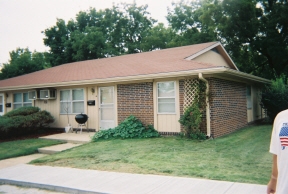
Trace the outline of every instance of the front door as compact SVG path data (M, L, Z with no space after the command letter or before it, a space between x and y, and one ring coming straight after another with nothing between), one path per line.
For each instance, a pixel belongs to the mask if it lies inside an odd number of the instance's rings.
M114 88L113 86L111 87L100 87L99 90L99 106L100 124L100 130L104 130L115 127L115 120L114 96Z
M4 113L4 94L0 94L0 115L1 117Z

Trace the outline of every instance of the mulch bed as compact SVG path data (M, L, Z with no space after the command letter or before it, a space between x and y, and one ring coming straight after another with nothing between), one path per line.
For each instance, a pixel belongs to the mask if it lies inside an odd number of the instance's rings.
M4 139L0 139L0 143L5 142L19 140L32 139L36 139L40 137L50 135L62 133L64 132L64 129L43 129L45 130L37 131L31 134L27 134L19 136L6 138Z

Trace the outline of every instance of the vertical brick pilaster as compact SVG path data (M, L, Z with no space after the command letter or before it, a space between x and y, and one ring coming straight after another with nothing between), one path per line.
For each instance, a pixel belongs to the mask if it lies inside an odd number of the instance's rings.
M118 108L118 124L122 122L123 120L131 115L133 115L137 118L145 125L152 124L153 126L154 122L153 95L153 83L151 82L144 82L146 83L125 84L121 84L117 85L117 101L118 105L117 110Z

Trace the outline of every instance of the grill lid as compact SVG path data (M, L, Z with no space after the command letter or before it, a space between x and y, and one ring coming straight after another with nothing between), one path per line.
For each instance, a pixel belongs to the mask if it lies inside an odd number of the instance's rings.
M75 117L76 122L80 124L83 124L88 120L88 116L85 114L84 114L80 113L82 114L77 114Z

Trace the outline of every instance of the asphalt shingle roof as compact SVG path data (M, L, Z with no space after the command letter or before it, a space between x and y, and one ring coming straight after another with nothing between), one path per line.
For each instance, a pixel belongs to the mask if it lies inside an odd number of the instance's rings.
M184 71L200 69L204 69L216 67L216 65L203 63L184 59L199 52L217 43L218 42L211 42L209 43L199 44L160 50L120 56L77 62L65 64L51 68L16 77L0 81L0 87L28 86L31 85L46 84L77 81L122 77L154 74L163 73Z

